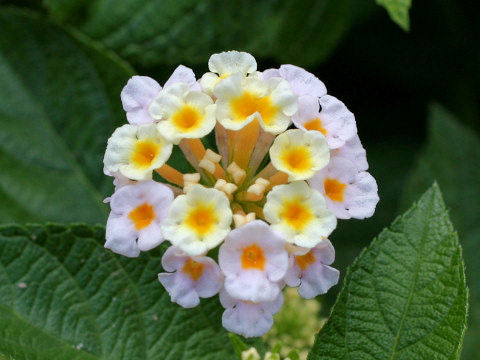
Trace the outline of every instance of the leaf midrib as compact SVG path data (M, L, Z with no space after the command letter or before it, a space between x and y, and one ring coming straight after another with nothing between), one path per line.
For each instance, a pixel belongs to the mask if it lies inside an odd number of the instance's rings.
M422 235L421 247L420 248L417 256L414 277L410 290L409 297L405 306L404 312L403 312L394 342L391 355L388 359L393 360L396 354L396 351L403 328L406 317L413 298L414 290L417 284L420 265L423 254L425 248L425 244L427 237L429 233L430 225L430 221L433 205L435 199L432 195L431 202L427 214L425 224ZM408 234L408 231L403 233Z

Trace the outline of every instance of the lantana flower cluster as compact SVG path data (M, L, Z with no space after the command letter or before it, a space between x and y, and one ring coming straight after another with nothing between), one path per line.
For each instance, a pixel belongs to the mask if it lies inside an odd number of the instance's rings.
M115 192L107 201L112 209L107 223L105 247L121 255L134 257L167 241L171 244L162 257L163 272L157 276L173 301L186 308L198 306L201 300L218 294L224 309L222 323L227 330L248 337L263 335L272 327L274 314L278 312L283 302L282 289L286 286L297 287L300 296L309 299L325 293L338 282L339 271L331 267L335 256L334 248L328 238L337 225L337 219L364 218L371 216L379 199L375 180L368 172L366 153L359 140L354 116L341 101L328 94L324 83L304 69L291 65L259 72L253 56L245 52L230 51L211 55L208 64L209 71L198 79L190 68L180 65L163 86L147 76L133 76L122 90L121 97L128 123L116 129L109 140L104 159L104 173L114 177ZM194 171L183 174L170 159L174 151L180 151Z

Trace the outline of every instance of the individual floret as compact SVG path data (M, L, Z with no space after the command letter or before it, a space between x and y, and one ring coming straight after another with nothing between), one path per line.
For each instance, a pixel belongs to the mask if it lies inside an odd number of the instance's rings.
M147 180L152 178L152 171L164 165L171 155L172 149L172 144L165 139L158 131L155 124L151 124L135 125L127 124L116 129L108 141L106 152L104 158L104 164L107 171L113 174L119 172L124 176L132 180Z
M375 208L379 200L377 183L371 174L365 171L359 172L355 164L344 158L333 158L325 169L318 172L313 178L309 180L310 185L324 194L327 201L327 206L338 218L343 219L355 218L360 219L368 218L374 214Z
M278 136L277 137L270 149L270 156L272 164L276 169L289 175L289 180L304 180L310 178L319 170L325 167L331 158L326 139L320 132L314 131L306 131L298 129L293 130L288 130Z
M305 181L299 181L288 184L276 186L271 190L267 196L267 200L263 211L266 219L271 225L272 229L282 234L286 241L302 247L311 248L324 240L335 228L337 224L337 220L334 214L327 209L325 198L320 192L309 187Z
M241 129L251 122L257 120L265 131L274 134L278 134L286 130L291 122L291 117L297 110L297 98L286 81L280 78L271 78L267 82L255 77L247 77L238 73L229 76L218 83L215 87L214 94L217 98L217 119L226 129L233 130L237 130Z
M195 184L190 187L185 195L180 195L175 199L168 212L168 215L162 227L163 234L170 242L191 256L201 255L220 244L226 237L230 231L230 227L232 220L232 213L229 200L224 192L210 188L206 188L201 185Z
M294 65L286 64L277 69L267 69L262 74L262 79L267 80L273 77L280 77L288 81L293 91L298 97L305 96L311 96L319 98L323 96L328 92L323 82L314 75L302 68Z
M255 220L231 231L224 244L220 247L219 256L219 264L226 278L225 283L225 289L232 296L238 299L255 302L272 301L277 297L283 286L282 280L288 265L288 254L285 248L285 241L280 235L273 231L268 224L260 220Z
M311 299L321 294L325 294L330 288L338 283L339 275L339 271L329 266L332 264L335 258L335 251L330 241L327 238L314 248L302 255L296 254L292 254L289 259L289 268L284 279L288 286L298 287L298 291L301 296L306 299Z
M232 297L227 291L223 290L220 293L220 301L225 310L222 316L222 325L229 331L248 337L257 337L262 336L269 331L273 324L273 315L279 311L283 303L283 295L280 291L277 296L271 301L258 302L244 301Z
M192 91L187 83L176 83L163 90L153 101L149 109L150 114L154 119L161 120L157 125L160 133L173 143L178 144L182 138L200 138L211 132L215 125L216 121L215 115L216 107L211 97L199 91Z
M110 202L111 212L107 222L106 231L106 240L105 247L119 254L130 257L135 257L139 255L141 251L147 251L152 249L164 241L160 227L166 217L168 208L171 204L174 196L172 191L165 185L152 181L146 181L137 183L133 185L126 185L117 190L113 195Z
M308 96L304 96L299 99L299 111L294 115L292 119L296 127L307 130L313 130L320 131L326 138L330 149L336 149L342 146L356 134L357 130L354 116L341 101L330 95L325 95L319 99L315 97ZM320 104L321 110L319 108Z
M154 98L158 95L162 88L157 81L147 76L140 76L136 75L129 79L126 86L123 89L121 93L121 99L123 107L126 112L127 120L132 124L140 124L154 122L155 120L150 115L148 109ZM187 83L191 86L192 90L199 90L200 86L196 81L195 76L192 70L180 64L175 70L165 84L164 87L167 87L172 84L179 82Z
M246 76L255 73L257 66L256 60L254 58L251 54L244 52L232 51L228 51L212 55L209 60L208 65L210 72L205 73L202 77L200 81L203 91L210 95L213 95L214 88L219 81L235 73L239 73Z
M218 293L223 285L223 277L219 267L213 259L203 256L190 257L178 248L172 246L166 250L162 258L162 266L167 272L158 274L158 279L170 294L171 300L186 308L191 308L197 306L200 302L200 298L206 298L211 297Z

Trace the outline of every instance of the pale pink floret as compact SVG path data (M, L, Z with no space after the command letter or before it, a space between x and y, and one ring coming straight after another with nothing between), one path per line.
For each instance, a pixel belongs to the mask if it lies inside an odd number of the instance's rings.
M226 291L232 296L238 299L255 302L272 301L277 297L283 286L282 280L288 267L288 254L285 248L285 241L279 234L273 231L267 223L259 220L255 220L231 231L224 243L220 248L219 255L219 261L220 267L226 277L225 284ZM253 245L260 248L265 260L263 269L255 268L244 268L242 261L243 251Z
M335 158L344 158L354 163L358 171L364 171L368 170L369 166L367 159L366 152L361 143L360 139L358 135L354 135L351 139L347 140L344 145L339 148L332 150L330 155L332 159Z
M172 246L166 250L162 258L162 266L167 272L158 274L158 278L167 291L170 295L171 301L177 303L183 307L190 308L197 306L200 302L200 298L206 298L211 297L218 293L223 285L223 277L219 267L214 260L206 256L202 256L190 257L176 247ZM197 273L198 278L189 274L189 272L184 270L185 265L190 259L202 266L201 272Z
M324 194L327 201L327 208L335 214L337 218L344 219L354 218L361 219L370 217L374 214L376 206L379 200L377 183L371 174L365 171L359 171L354 163L344 158L337 157L331 159L329 165L318 172L308 181L311 187L318 190ZM343 197L341 201L330 198L325 188L325 181L328 179L335 180L345 185L343 192Z
M270 69L263 71L262 75L264 80L267 80L272 77L281 77L289 82L293 92L299 97L306 95L316 97L324 96L327 92L327 90L323 82L316 77L316 76L302 68L294 65L286 64L277 69Z
M301 254L313 260L311 264L305 261L301 263L304 268L302 269L296 259L296 255L292 254L289 259L289 268L285 276L284 280L288 286L298 287L298 291L301 296L306 299L310 299L327 292L330 288L338 283L339 275L339 271L329 266L332 264L335 258L335 251L330 241L326 239L310 251L312 253L307 255Z
M152 181L145 181L130 185L126 185L117 190L112 196L110 202L111 212L106 225L106 240L105 247L116 253L129 257L135 257L139 255L141 251L147 251L154 248L164 241L160 226L164 219L166 218L168 209L173 200L174 196L172 190L165 185ZM148 226L138 229L130 216L131 212L143 204L147 204L153 208L154 217Z
M297 128L305 129L306 124L315 120L320 121L322 127L322 131L326 137L328 145L330 149L336 149L342 146L349 140L356 135L357 130L354 116L341 101L330 95L325 95L319 99L312 96L303 96L298 99L299 108L298 112L291 118Z
M127 120L132 124L142 124L156 121L150 115L148 109L152 101L159 93L162 88L157 81L147 76L133 76L127 83L121 93L121 99L123 107L126 112ZM200 86L196 81L195 75L191 69L180 64L165 83L164 88L172 84L180 82L188 83L192 90L200 90Z
M256 303L239 300L232 297L224 289L220 293L220 301L225 310L222 317L222 324L224 328L231 332L247 337L257 337L262 336L269 331L273 324L273 315L277 313L283 304L283 296L281 291L273 301Z

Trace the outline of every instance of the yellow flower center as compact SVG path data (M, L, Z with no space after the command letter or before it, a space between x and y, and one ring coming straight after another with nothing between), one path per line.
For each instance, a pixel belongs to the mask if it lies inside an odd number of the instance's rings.
M315 257L312 251L310 251L304 255L297 255L295 256L295 260L302 271L306 270L311 264L315 262Z
M241 263L243 269L253 269L264 270L265 262L266 260L262 249L258 245L254 244L243 249L243 252L241 256Z
M186 225L188 226L198 234L203 235L211 231L214 226L217 219L215 214L215 210L212 205L199 204L193 209L187 217L185 221Z
M140 205L130 212L128 216L133 223L136 229L140 230L148 226L155 218L155 214L154 210L152 206L146 203Z
M196 281L202 276L204 268L204 264L199 262L197 262L190 258L190 259L187 260L182 268L182 272L189 276L193 281Z
M175 126L181 131L190 131L195 129L199 127L203 118L199 110L194 107L190 105L185 105L175 113L172 117L172 121Z
M327 130L323 127L322 121L318 117L309 121L304 124L304 128L307 130L315 130L320 132L325 135L327 134Z
M312 163L311 154L310 150L303 146L296 146L298 147L293 147L285 149L281 157L287 169L292 172L296 172L301 173L310 170L312 167Z
M236 98L231 101L231 107L235 116L235 121L242 121L249 116L257 112L261 115L263 121L266 125L270 125L273 121L278 111L278 109L272 102L269 96L259 98L248 92L244 92L242 95Z
M313 217L313 215L308 206L303 203L301 199L296 199L284 202L283 210L280 215L281 218L285 219L286 222L297 231L301 231L309 222Z
M335 201L339 201L339 202L343 201L344 195L344 191L347 185L335 179L333 179L327 178L324 183L325 194L332 200Z
M150 167L152 163L159 154L161 145L153 141L149 140L141 140L136 142L131 158L132 162L139 167L143 167L146 168Z

